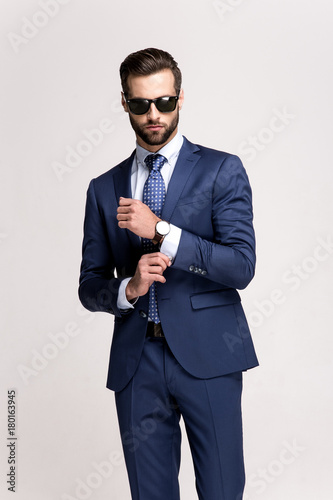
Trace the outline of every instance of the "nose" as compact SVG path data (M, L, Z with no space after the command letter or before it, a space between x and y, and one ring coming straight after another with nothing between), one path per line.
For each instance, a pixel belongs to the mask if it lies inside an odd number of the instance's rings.
M159 111L157 109L155 105L155 103L151 103L150 107L147 113L148 118L152 119L152 120L156 119L159 115Z

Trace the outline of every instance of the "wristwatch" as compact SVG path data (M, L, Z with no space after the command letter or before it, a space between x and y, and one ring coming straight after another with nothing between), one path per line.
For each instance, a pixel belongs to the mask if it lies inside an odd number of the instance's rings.
M155 235L152 241L154 245L158 244L162 244L163 240L165 237L170 231L170 225L167 221L161 220L156 223L155 230Z

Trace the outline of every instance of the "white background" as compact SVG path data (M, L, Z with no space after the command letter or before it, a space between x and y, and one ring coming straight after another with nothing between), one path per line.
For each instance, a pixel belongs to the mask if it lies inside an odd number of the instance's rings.
M182 69L186 101L181 114L181 132L194 142L241 155L253 188L258 260L256 277L242 295L261 366L245 374L243 405L247 484L245 500L328 500L332 498L332 284L333 241L332 212L332 24L333 4L328 0L224 0L178 0L160 1L62 0L61 4L43 0L0 1L1 32L1 194L0 247L1 291L0 494L3 499L14 497L7 489L7 389L17 390L17 500L130 500L112 393L105 388L113 318L105 314L88 314L79 305L77 294L86 189L90 180L129 156L135 145L133 132L120 106L119 64L131 52L153 45L172 53ZM180 484L184 500L196 499L190 454L185 438ZM110 126L98 144L82 147L86 133L99 127L103 119ZM66 155L81 146L86 156L76 156L76 166L66 164Z

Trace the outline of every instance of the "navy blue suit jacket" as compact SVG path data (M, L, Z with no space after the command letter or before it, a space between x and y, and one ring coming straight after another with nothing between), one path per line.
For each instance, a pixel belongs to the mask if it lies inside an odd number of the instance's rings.
M172 266L165 271L166 284L157 283L158 308L162 326L169 347L183 368L196 377L209 378L254 367L258 364L249 330L237 290L246 287L253 277L255 268L255 241L253 225L251 190L246 173L239 158L229 154L193 144L185 139L168 187L162 218L181 228L182 233L177 254ZM129 158L91 182L88 190L84 228L83 253L80 279L79 294L82 304L91 311L104 311L114 314L115 320L107 385L110 389L118 391L125 387L135 372L139 362L145 337L148 317L148 294L139 298L134 309L124 314L117 307L118 288L122 279L134 275L142 250L140 238L128 230L120 229L116 218L119 197L131 198L131 169L135 151Z

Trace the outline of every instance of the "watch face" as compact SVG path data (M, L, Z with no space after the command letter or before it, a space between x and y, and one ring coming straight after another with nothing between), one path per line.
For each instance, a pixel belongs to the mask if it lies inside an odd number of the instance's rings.
M156 225L156 229L159 234L163 236L167 235L168 234L170 230L170 226L168 222L164 221L159 221Z

